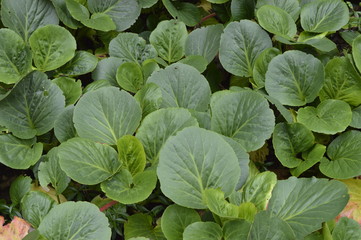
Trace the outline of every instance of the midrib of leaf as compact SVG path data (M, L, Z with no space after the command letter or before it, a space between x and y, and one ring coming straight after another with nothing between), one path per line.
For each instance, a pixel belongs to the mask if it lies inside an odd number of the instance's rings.
M314 27L310 30L314 30L318 28L320 26L318 25L322 25L320 24L327 19L328 17L329 19L329 15L324 15L326 16L322 17L320 21L319 20L315 27ZM333 7L332 11L336 8L334 7ZM324 2L326 2L325 0Z

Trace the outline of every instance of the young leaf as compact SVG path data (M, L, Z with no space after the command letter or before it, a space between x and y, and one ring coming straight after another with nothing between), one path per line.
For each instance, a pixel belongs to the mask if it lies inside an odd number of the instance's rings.
M74 126L73 119L74 107L75 106L71 105L67 107L66 107L64 111L59 115L55 122L54 127L54 133L59 142L63 142L67 141L67 140L77 136L76 130Z
M66 4L66 0L52 0L52 2L56 11L57 15L62 22L68 27L74 29L81 27L81 23L74 19L71 15L68 9Z
M64 76L62 75L71 76L69 77L74 76L83 75L93 71L97 65L98 61L97 57L90 53L85 51L77 51L72 59L64 65L63 66L56 70L59 75Z
M146 237L150 239L165 240L167 240L166 239L163 234L161 229L160 226L153 227L152 222L152 217L148 215L142 213L138 213L128 217L128 221L124 224L124 230L125 240L130 240L131 238L140 237Z
M313 166L317 163L321 161L326 151L326 146L325 146L321 144L315 144L315 146L309 151L305 153L304 152L302 156L304 159L297 167L290 170L290 171L292 175L297 177L307 170Z
M280 50L276 48L269 48L265 50L256 58L254 65L253 72L253 79L258 88L261 88L265 86L265 78L268 67L271 60L282 52Z
M32 179L30 177L21 175L21 176L18 177L11 183L9 193L11 201L13 206L17 206L21 201L21 200L25 195L27 193L31 190L32 183Z
M333 240L361 240L361 229L359 224L355 220L344 217L342 217L338 222L332 232L332 236Z
M77 103L76 102L80 97L82 93L82 85L80 80L76 80L72 78L66 77L61 77L53 80L51 81L54 83L63 91L63 95L65 96L66 106L73 104Z
M142 70L138 63L132 62L126 62L119 66L116 77L118 83L120 87L127 91L135 93L142 88L145 83L143 76Z
M104 13L93 13L89 19L84 19L81 21L85 26L98 30L106 32L109 31L114 30L116 29L116 25L113 20L110 16Z
M239 207L226 201L225 198L224 193L219 189L205 189L204 192L204 196L206 204L209 210L213 213L222 218L233 219L235 219L239 217Z
M110 57L108 58L102 59L98 64L94 71L92 73L92 77L95 81L102 80L106 80L113 86L118 86L118 84L116 78L117 69L118 69L120 65L124 63L126 61L119 58L114 57Z
M146 164L146 157L144 149L142 144L139 139L135 137L130 135L125 135L117 141L117 147L119 159L122 163L123 165L133 176L138 173L143 172L144 169Z
M258 9L265 5L269 5L277 7L283 10L293 17L292 18L295 22L298 18L300 13L300 5L298 0L258 0L256 6Z
M208 63L206 59L202 56L196 55L190 55L184 58L177 62L189 65L195 68L201 73L202 73L206 70Z
M142 118L143 118L152 112L158 110L161 106L162 101L163 101L161 88L154 83L148 83L144 85L142 89L141 89L136 93L134 97L139 103L142 109Z
M87 202L66 202L56 206L45 216L38 229L41 234L49 240L67 239L78 240L86 239L88 240L111 239L111 231L109 227L108 219L99 210L95 205Z
M172 16L174 18L178 19L183 22L188 26L192 27L200 23L201 19L201 13L198 7L192 3L177 1L165 0L161 0L168 11Z
M230 22L224 30L224 32L221 37L219 53L220 61L223 67L229 72L237 76L247 77L252 76L252 72L255 60L262 51L268 48L272 47L272 41L266 32L257 24L249 20L242 20L239 22Z
M231 147L216 133L196 127L190 127L182 130L176 136L170 137L160 151L159 164L157 170L158 175L161 185L161 189L164 194L179 205L191 208L205 209L206 207L203 195L205 189L210 188L220 188L224 193L227 198L235 188L240 176L240 169L237 157Z

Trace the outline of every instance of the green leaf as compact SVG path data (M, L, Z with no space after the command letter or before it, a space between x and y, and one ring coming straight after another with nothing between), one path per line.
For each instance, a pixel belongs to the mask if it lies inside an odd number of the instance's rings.
M88 240L111 239L111 231L109 227L108 219L99 210L95 205L87 202L66 202L56 206L45 216L38 229L41 234L49 240L69 239L76 240L81 240L86 239Z
M152 217L148 215L142 213L137 213L128 217L128 221L124 224L124 230L125 240L129 240L134 237L146 237L150 239L159 240L166 240L166 239L163 234L161 229L160 226L153 227L152 222Z
M180 60L184 56L185 52L185 44L188 34L186 27L184 23L177 20L166 20L159 23L155 30L151 34L149 40L154 47L157 51L159 56L165 60L170 63Z
M97 66L93 72L92 73L92 77L95 81L102 80L106 80L113 86L118 86L118 84L116 78L117 68L118 70L119 66L125 62L124 60L114 57L108 57L110 58L101 59L103 60L99 61Z
M294 21L291 16L285 11L278 7L270 5L265 5L257 10L257 17L260 25L266 30L276 35L279 35L287 39L292 39L296 35L297 31L297 27Z
M179 108L167 108L155 111L146 116L143 121L137 132L136 136L142 143L146 152L147 160L154 164L158 163L158 155L160 150L169 137L175 135L179 131L187 127L194 126L199 126L195 118L191 116L190 112L185 109Z
M26 140L20 139L15 137L10 134L0 135L0 163L1 163L11 168L16 169L26 169L33 165L40 159L43 149L42 143L36 143L36 138Z
M197 222L190 224L185 230L183 234L183 240L221 240L223 235L222 228L217 224L213 222Z
M352 53L354 61L356 66L360 73L361 71L361 35L360 35L353 40L352 45Z
M192 3L177 1L166 0L162 0L163 4L173 18L178 19L183 22L188 26L192 27L195 26L201 22L201 13L198 7Z
M330 220L336 217L341 210L345 207L349 199L346 186L341 182L334 180L311 178L300 178L290 177L289 179L278 181L272 193L272 196L269 202L267 211L268 211L274 216L278 216L290 226L296 235L296 239L302 238L314 231L320 229L322 223Z
M213 213L217 215L222 218L235 219L239 217L239 207L226 201L225 198L224 193L219 189L205 189L204 192L204 196L206 204L209 210Z
M62 22L68 27L74 29L81 27L81 24L76 20L72 17L68 9L66 4L66 0L52 0L52 2L56 11L57 15Z
M191 208L195 208L202 209L206 208L203 195L205 189L210 188L220 188L224 193L227 198L235 188L240 176L240 170L237 157L231 147L216 133L196 127L190 127L182 130L176 136L170 137L160 151L159 163L157 171L161 186L161 190L166 196L179 205Z
M350 61L347 57L335 57L328 62L325 68L325 82L323 87L320 93L320 97L321 101L328 99L336 99L344 101L350 104L350 105L357 106L361 104L361 100L359 96L361 95L361 77Z
M337 48L336 44L331 40L325 37L321 38L322 39L315 38L311 38L302 42L296 42L290 41L281 37L276 35L274 39L284 44L291 45L295 45L302 49L303 48L307 48L312 47L319 51L324 53L328 53L336 50Z
M55 25L49 25L36 29L29 39L29 43L33 53L33 57L35 66L41 71L49 71L58 68L66 63L74 57L76 48L76 43L75 39L68 30L62 27Z
M289 168L293 168L298 166L302 160L296 155L311 148L315 142L315 138L312 132L304 125L300 123L290 123L292 124L284 123L278 123L275 128L273 134L272 142L275 152L275 154L282 165Z
M82 184L92 185L100 183L115 174L122 164L118 159L117 152L111 147L107 145L94 142L90 140L79 138L73 138L63 143L62 143L58 149L58 156L61 169L72 179Z
M311 107L307 107L299 109L298 112L297 120L311 130L315 132L327 134L335 134L338 132L343 132L351 122L352 118L352 112L350 106L346 103L340 100L329 99L320 103L317 108Z
M79 99L82 94L82 84L80 80L76 80L72 78L66 77L61 77L53 80L51 81L54 83L63 91L63 95L65 96L66 106L73 104Z
M101 143L105 143L115 145L119 138L125 135L134 133L138 126L141 118L141 110L139 105L135 99L128 93L120 90L114 87L104 87L95 91L86 93L79 101L74 110L74 118L73 118L78 135L83 138L87 138Z
M81 21L89 19L90 15L88 9L79 2L76 0L65 0L67 8L69 11L69 12L73 18L79 21Z
M142 70L138 63L132 62L126 62L119 66L116 76L117 81L120 87L127 91L135 93L142 88L145 83L143 76Z
M53 24L57 25L59 22L56 12L51 2L46 0L35 0L31 1L25 0L2 0L1 5L1 20L4 25L5 26L15 31L27 42L30 35L37 29L41 27L49 24Z
M301 175L304 172L313 166L317 163L320 162L324 155L326 151L326 146L320 144L316 144L311 150L307 152L302 154L302 157L305 159L295 168L290 170L290 171L292 175L297 177Z
M184 58L177 62L181 63L186 64L195 68L201 73L202 73L206 70L208 63L206 59L202 56L194 55L190 55Z
M224 32L221 37L219 53L220 61L225 70L237 76L247 77L252 76L253 67L256 59L261 52L266 49L272 47L272 41L266 32L256 23L249 20L242 20L239 22L230 22L224 30Z
M233 20L238 21L244 19L252 19L254 18L255 4L256 4L255 0L232 0L231 3L231 12Z
M160 68L158 64L155 59L147 59L149 60L145 60L142 64L142 66L141 66L144 78L146 81L149 78L152 73L157 71L161 69Z
M228 0L206 0L209 2L216 4L220 4L230 1Z
M47 154L45 158L40 164L38 170L38 177L41 187L46 190L48 189L48 184L51 184L52 186L55 190L57 194L61 194L67 187L70 181L70 179L66 174L61 168L59 162L58 152L58 148L52 148Z
M272 195L271 193L273 189L277 182L277 177L273 172L265 171L265 172L258 174L252 178L247 182L243 188L242 195L242 202L252 202L256 206L258 210L265 210L269 199L270 199Z
M159 0L138 0L141 7L144 8L149 8L156 4L158 1Z
M43 219L56 204L54 200L46 194L42 192L38 191L30 191L23 197L21 201L22 217L34 227L34 228L38 228Z
M248 152L256 150L263 146L266 139L270 138L274 127L274 115L272 111L269 107L268 102L259 94L249 90L244 90L246 91L232 92L225 94L211 104L212 117L211 120L211 129L214 131L224 135L230 137L242 145L244 149Z
M292 106L302 106L313 101L317 96L322 87L324 80L324 68L321 61L309 54L295 50L291 50L284 53L273 58L269 64L265 82L266 89L269 95L279 100L282 104Z
M111 57L116 57L126 62L130 62L141 63L148 59L151 59L157 57L157 53L153 46L145 43L147 42L142 38L137 35L139 34L131 33L120 33L118 36L112 39L109 45L109 53Z
M125 168L134 176L135 174L143 172L144 169L146 164L146 155L142 144L139 139L135 137L130 135L125 135L117 141L117 147L119 159Z
M300 13L300 5L298 0L258 0L257 3L257 8L260 8L265 5L271 5L279 8L283 10L293 17L292 18L295 22L298 18Z
M343 133L334 139L329 145L327 149L327 154L330 160L323 158L320 165L320 171L327 176L332 178L345 179L351 178L357 176L361 175L361 132L354 130Z
M353 109L352 112L352 122L351 120L350 126L356 128L361 129L361 106L358 107Z
M32 72L19 82L5 98L0 101L0 125L6 126L16 137L27 139L32 138L37 135L41 135L51 130L54 126L55 121L64 108L65 104L65 100L60 89L55 84L50 81L44 73L38 72Z
M9 29L0 29L0 82L8 84L16 83L22 78L29 72L31 71L32 63L32 54L30 49L19 35Z
M64 75L69 76L74 76L83 75L89 73L93 71L97 65L98 61L97 57L90 53L85 51L77 51L72 59L64 65L58 69L57 68L57 73L62 76Z
M301 10L301 24L303 29L310 32L323 32L336 31L348 23L349 19L349 11L347 5L343 1L337 0L315 0L303 6Z
M253 79L258 88L261 88L265 86L265 79L269 64L272 59L278 55L282 53L281 52L280 50L276 48L269 48L265 50L256 58L254 65L253 72Z
M158 110L161 106L162 101L163 101L161 88L156 85L156 84L152 83L148 83L144 85L142 89L141 89L136 93L134 97L139 103L142 109L142 118L143 118L152 112Z
M227 240L233 240L248 239L248 235L252 224L247 221L242 219L235 219L237 220L233 220L225 222L223 226L224 239Z
M333 240L360 240L361 238L361 229L359 223L354 220L346 217L342 217L338 222L335 227L332 233Z
M13 206L17 206L21 201L21 200L25 195L26 193L30 192L32 185L32 180L30 177L21 175L16 178L16 179L12 181L9 192L10 198Z
M198 111L207 111L210 99L211 91L207 79L194 68L188 65L180 63L175 63L151 75L147 82L157 84L161 88L163 97L162 106L163 108L170 107L180 107L197 110Z
M123 204L131 204L140 202L148 198L156 186L157 181L157 177L155 171L147 171L138 173L133 176L127 169L122 169L109 179L101 183L101 189L105 192L106 196L119 202Z
M93 13L89 19L84 19L81 21L85 26L98 30L106 32L109 31L114 30L116 29L116 25L113 20L110 16L104 13Z
M220 43L220 38L223 31L223 25L219 24L215 24L217 25L212 25L196 29L189 34L186 40L185 47L185 56L196 55L203 56L207 61L208 63L212 62L212 61L217 54L219 49Z
M161 227L163 232L165 236L168 240L183 240L183 233L186 227L191 224L195 222L200 222L201 220L199 214L195 210L187 208L182 207L175 204L174 205L168 206L164 212L161 219Z
M59 115L55 122L54 127L54 132L56 137L59 141L60 142L64 142L71 138L76 137L77 134L74 125L73 121L74 107L75 106L71 105L67 107L66 107L64 111Z
M98 80L91 83L86 86L83 90L83 94L87 93L88 92L94 91L101 88L106 87L110 87L112 86L110 82L104 79L102 80Z

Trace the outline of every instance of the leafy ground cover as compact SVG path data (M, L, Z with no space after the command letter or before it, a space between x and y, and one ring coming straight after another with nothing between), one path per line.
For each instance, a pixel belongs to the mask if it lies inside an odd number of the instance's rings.
M361 240L361 227L361 6L358 1L326 0L109 0L1 0L0 53L0 239L51 240L103 240L112 239L145 240L161 239L176 240L263 240L267 239L288 240Z

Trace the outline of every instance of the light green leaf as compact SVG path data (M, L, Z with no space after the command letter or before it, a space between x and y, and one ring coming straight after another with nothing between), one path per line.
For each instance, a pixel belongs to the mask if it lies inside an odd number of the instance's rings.
M45 216L38 229L41 234L49 240L69 239L76 240L88 240L111 239L111 230L109 226L108 220L104 214L93 204L86 202L66 202L56 206Z
M342 179L346 179L361 175L361 132L354 130L343 133L334 139L328 147L327 150L327 154L330 160L323 158L320 165L320 171L328 177Z
M33 53L33 57L35 66L41 71L49 71L58 68L66 63L74 57L76 48L76 43L75 39L68 30L62 27L55 25L49 25L36 29L29 39L29 43Z
M361 104L361 98L359 97L361 94L361 77L350 61L347 57L335 57L328 62L325 68L325 82L323 87L320 93L320 97L321 101L328 99L336 99L344 101L350 104L350 105L357 106Z
M119 138L125 135L134 133L138 126L141 118L141 110L139 105L135 99L128 93L120 90L114 87L104 87L95 91L86 93L79 101L74 110L74 118L73 118L77 132L80 137L91 139L98 142L115 145Z
M109 45L109 53L111 57L116 57L126 62L130 62L141 63L148 59L151 59L157 57L157 53L153 46L145 43L147 42L142 38L137 35L139 34L131 33L120 33L118 36L112 39Z
M46 133L54 127L54 123L57 118L64 109L65 105L65 99L60 88L50 81L44 73L34 71L21 80L4 99L0 100L0 125L6 126L17 138L29 139Z
M147 59L149 60L145 60L142 64L142 70L145 81L146 80L150 77L152 73L160 70L160 68L158 64L155 59Z
M272 111L269 107L268 102L259 94L249 90L234 92L230 92L221 96L218 100L211 103L212 118L211 119L211 129L216 132L229 137L241 144L247 152L256 150L263 146L266 139L270 138L274 127L274 115Z
M74 76L83 75L89 73L93 71L97 65L98 61L97 57L90 53L85 51L77 51L72 59L67 63L58 69L56 70L59 75Z
M64 142L71 138L76 137L77 134L74 126L73 119L74 107L75 106L71 105L67 107L66 107L64 111L59 115L55 122L54 127L54 133L59 142Z
M248 239L248 235L251 227L251 225L248 221L239 219L235 219L235 220L228 221L224 223L223 227L224 239L227 240L238 240L243 239L247 240Z
M52 148L47 154L45 158L40 164L38 170L38 177L40 184L43 188L47 190L48 188L48 184L51 184L52 186L55 190L57 194L61 194L67 187L70 181L70 179L66 174L61 168L59 162L58 152L58 148Z
M183 240L221 240L223 235L222 228L217 224L213 222L197 222L190 224L185 230L183 234Z
M240 204L239 209L239 218L244 219L250 222L253 222L256 214L257 214L258 210L254 203L250 202L247 202Z
M142 88L145 83L145 78L144 80L142 71L141 67L137 64L139 63L131 62L127 62L120 65L117 71L116 78L118 83L120 87L127 91L135 93Z
M141 89L136 93L134 97L139 103L142 109L142 118L143 118L152 112L157 110L161 107L162 99L163 101L162 94L162 90L154 83L148 83L144 85L142 89Z
M291 50L284 53L273 58L270 63L266 75L265 86L269 95L279 100L282 104L292 106L302 106L313 101L317 96L322 87L324 80L324 68L321 61L309 54L295 50Z
M89 19L84 19L80 21L86 26L97 30L98 30L106 32L109 31L114 30L116 29L116 25L113 20L110 16L104 13L93 13Z
M4 25L5 26L15 31L27 42L31 34L37 29L41 27L49 24L53 24L57 25L59 22L56 12L51 2L46 0L34 0L30 1L26 0L1 0L1 20Z
M4 83L9 84L15 83L25 76L27 73L31 71L32 63L32 54L29 48L20 36L11 30L3 28L4 29L0 29L0 82Z
M83 90L83 94L87 93L88 92L94 91L101 88L106 87L110 87L112 86L110 82L108 80L102 79L104 80L98 80L91 83L86 86Z
M67 27L74 29L81 27L81 24L76 20L72 17L68 9L66 4L66 0L52 0L51 2L53 3L54 7L59 18Z
M295 45L299 47L297 48L309 48L310 46L321 52L326 53L328 53L336 50L337 48L336 44L331 40L325 37L320 39L316 38L311 38L302 42L298 42L290 41L286 39L276 35L274 39L284 44L291 45Z
M65 0L67 8L69 11L69 12L73 18L79 21L81 21L89 19L90 15L90 14L87 8L80 3L79 1L75 0Z
M56 204L56 202L50 197L46 194L42 192L38 191L30 191L22 198L21 203L22 217L28 222L35 228L38 228L43 219Z
M275 128L273 134L272 142L275 152L275 154L282 165L289 168L293 168L298 166L302 160L296 155L311 148L314 144L315 138L312 132L304 125L300 123L290 123L292 124L284 123L278 123Z
M183 233L186 227L191 224L195 222L200 222L201 220L199 214L195 210L187 208L182 207L175 204L174 205L168 206L164 212L161 219L161 227L163 232L165 236L168 240L183 240Z
M239 22L230 22L224 30L224 32L221 37L219 53L220 61L223 67L229 72L237 76L247 77L252 76L253 67L256 59L261 52L266 49L272 47L272 41L266 32L256 23L249 20L242 20Z
M235 188L240 176L240 170L237 157L231 147L216 133L203 129L195 127L190 127L182 130L176 136L170 137L160 151L159 164L157 170L162 192L173 201L179 205L191 208L203 209L206 208L203 194L205 189L210 188L220 188L224 193L227 198Z
M201 13L198 7L192 3L177 1L166 0L162 0L163 4L166 8L172 17L178 19L183 22L188 26L192 27L195 26L200 23L201 19Z
M344 40L351 46L352 46L353 40L357 38L357 37L361 35L361 33L357 31L351 30L347 30L340 32L340 35L343 39Z
M332 236L333 240L360 240L361 238L361 229L359 223L354 220L346 217L342 217L337 223L332 233Z
M352 112L352 122L351 120L350 126L356 128L361 129L361 106L358 107L353 109Z
M355 38L352 43L352 53L355 64L359 71L360 73L361 71L361 36L359 36Z
M177 62L181 63L186 64L195 68L201 73L202 73L206 70L208 63L206 59L202 56L196 55L190 55L184 58Z
M146 157L144 149L142 143L136 137L129 135L125 135L117 141L117 147L119 159L124 167L130 172L133 176L139 173L143 172L144 169L146 164Z
M226 201L225 198L224 193L219 189L205 189L203 194L204 194L205 201L208 208L211 212L217 215L222 218L235 219L239 217L239 207Z
M346 103L340 100L329 99L321 102L316 108L312 107L308 107L302 108L298 110L297 120L311 130L315 132L327 134L335 134L338 132L343 132L352 121L352 112L350 106Z
M209 130L210 130L211 126L211 116L209 112L201 112L189 109L188 109L193 117L198 121L199 127Z
M149 41L154 47L157 51L159 56L165 60L170 63L180 60L184 56L185 52L185 44L188 34L186 27L184 23L177 20L166 20L159 23L155 30L153 30L150 36Z
M254 65L253 72L253 79L258 88L261 88L265 86L265 78L268 67L271 60L282 52L280 50L276 48L269 48L265 50L256 58Z
M159 0L138 0L141 7L144 8L149 8L156 4L158 1Z
M110 58L101 59L103 60L99 61L97 66L93 72L92 73L92 77L95 81L102 80L106 80L113 86L118 86L118 84L116 78L117 68L118 70L119 66L125 62L124 60L114 57L108 57Z
M148 83L156 83L161 89L163 98L162 107L180 107L192 109L199 111L207 111L210 99L211 91L207 79L194 68L188 65L180 63L176 63L169 66L164 69L154 73L148 80Z
M311 178L300 178L290 177L289 179L278 181L272 193L272 196L269 202L267 212L268 210L272 216L278 216L288 224L292 229L297 237L293 239L301 239L312 232L321 228L321 224L336 217L341 210L346 206L349 198L346 185L338 181L334 180Z
M254 203L258 210L265 210L269 199L270 199L272 195L271 193L273 189L277 182L277 177L273 172L265 171L265 172L258 174L252 178L247 182L243 188L242 195L242 201L243 203L247 202L251 202Z
M301 24L303 29L310 32L323 32L336 31L348 23L349 19L349 11L347 5L343 1L337 0L315 0L303 6L301 10Z
M53 84L54 82L63 92L63 94L65 98L66 104L66 106L73 104L79 99L82 94L82 84L80 80L76 80L72 78L66 77L62 77L52 80Z
M146 152L147 160L154 164L158 164L158 155L160 150L169 137L175 135L179 131L187 127L194 126L199 126L195 118L191 116L190 112L185 109L179 108L167 108L155 111L146 116L143 121L137 132L136 136L142 143Z
M220 4L230 1L228 0L206 0L209 2L216 4Z
M254 17L255 7L256 1L254 0L232 0L231 3L231 12L233 20L238 21L244 19L253 19Z
M153 227L152 222L152 217L148 215L142 213L138 213L138 214L131 215L126 223L124 223L124 230L125 240L129 240L134 237L146 237L150 239L159 240L166 240L166 239L163 234L161 229L160 226Z
M302 158L305 159L295 168L290 170L291 174L294 176L298 177L304 172L313 166L317 163L320 162L324 155L326 151L326 146L320 144L316 144L311 150L302 154Z
M82 184L92 185L100 183L115 174L122 164L119 162L117 152L111 147L107 145L94 142L90 140L79 138L73 138L63 143L62 143L58 149L58 156L61 169L72 179Z
M26 193L30 192L32 185L32 180L30 177L21 175L16 178L16 179L12 181L9 192L10 198L13 206L17 206L21 201L21 200L25 195Z
M298 0L258 0L257 3L257 8L260 8L265 5L270 5L275 6L283 10L293 17L292 18L295 22L298 18L300 13L300 5Z
M156 186L157 181L157 177L155 171L147 171L138 173L133 176L127 169L122 169L109 179L101 183L101 189L105 192L106 196L123 204L131 204L140 202L148 198L151 193Z

